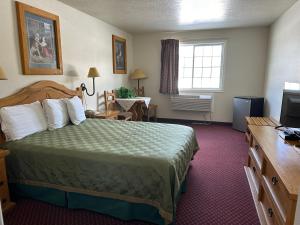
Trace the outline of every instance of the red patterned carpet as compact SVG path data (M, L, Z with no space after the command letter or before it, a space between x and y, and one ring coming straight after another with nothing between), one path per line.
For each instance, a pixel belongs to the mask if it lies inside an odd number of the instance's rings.
M197 125L193 126L196 131L198 140L200 145L200 150L196 155L191 165L188 178L188 188L187 193L183 194L178 204L176 221L176 225L259 225L258 219L244 171L243 166L245 162L247 154L247 145L244 141L244 137L242 133L233 130L228 126L213 125L207 126ZM71 210L31 200L24 199L18 201L15 208L5 216L5 225L126 225L130 224L137 225L146 225L146 223L136 221L126 222L96 213L83 210Z

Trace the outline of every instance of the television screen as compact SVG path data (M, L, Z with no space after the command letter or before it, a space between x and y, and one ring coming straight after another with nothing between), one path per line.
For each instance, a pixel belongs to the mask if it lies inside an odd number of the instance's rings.
M284 90L283 95L281 111L280 122L283 126L288 127L300 128L300 91L290 91Z

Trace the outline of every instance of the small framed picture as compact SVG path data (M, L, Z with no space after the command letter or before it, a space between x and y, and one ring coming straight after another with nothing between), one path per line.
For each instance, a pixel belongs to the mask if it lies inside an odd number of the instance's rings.
M53 14L47 12L22 3L16 2L17 17L18 25L20 48L20 53L21 57L23 74L28 75L59 75L63 74L63 70L61 46L60 32L59 17Z
M113 35L112 36L112 42L113 60L113 73L116 74L127 74L127 64L126 45L126 39Z

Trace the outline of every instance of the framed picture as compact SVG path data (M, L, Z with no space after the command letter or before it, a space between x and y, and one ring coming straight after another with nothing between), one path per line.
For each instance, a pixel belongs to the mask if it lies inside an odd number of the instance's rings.
M20 48L20 53L21 57L23 74L28 75L59 75L63 74L62 56L61 47L59 17L55 15L19 2L16 2L17 17L18 25Z
M112 36L112 42L113 60L113 73L116 74L126 74L127 72L127 65L126 46L126 39L113 35Z

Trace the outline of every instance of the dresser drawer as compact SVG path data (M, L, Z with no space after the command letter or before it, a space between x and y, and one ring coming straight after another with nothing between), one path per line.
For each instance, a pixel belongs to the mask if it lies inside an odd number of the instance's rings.
M267 162L265 166L265 170L263 172L263 178L266 188L270 189L269 190L269 193L272 195L273 201L277 208L283 221L286 221L287 212L289 207L290 201L289 196L284 186L276 172L270 163Z
M4 207L5 205L9 200L9 197L7 185L6 184L0 187L0 197L1 203Z
M260 201L263 211L264 215L268 225L281 225L280 221L279 223L279 218L275 209L274 208L273 204L271 202L270 198L267 194L267 192L263 189L262 188L261 199L261 203Z
M252 154L253 158L256 162L259 167L260 170L262 170L263 160L264 156L262 148L261 148L255 139L253 139L253 141L250 147L250 151Z
M259 178L260 174L259 176L260 171L257 167L253 159L252 155L250 155L250 159L249 166L251 172L250 173L252 177L254 185L255 185L255 188L258 195L259 191L259 182L260 184L259 180L260 180Z
M0 183L2 181L6 181L6 175L5 171L6 171L4 160L3 158L0 158ZM1 188L1 184L0 186Z
M6 186L7 184L7 180L4 178L0 178L0 190Z

